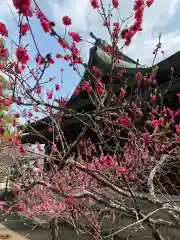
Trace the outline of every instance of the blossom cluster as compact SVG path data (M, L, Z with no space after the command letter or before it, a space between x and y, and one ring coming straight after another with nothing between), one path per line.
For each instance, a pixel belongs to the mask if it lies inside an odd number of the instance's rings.
M24 15L25 16L32 17L33 14L31 4L31 0L12 0L13 2L14 7L19 11L19 13Z

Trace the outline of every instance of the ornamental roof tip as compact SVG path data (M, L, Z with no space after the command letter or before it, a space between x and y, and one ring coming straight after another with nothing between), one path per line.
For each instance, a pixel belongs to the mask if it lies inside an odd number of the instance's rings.
M102 49L102 46L105 45L110 46L110 43L109 45L108 41L105 40L97 37L95 35L93 32L90 32L90 35L95 41L94 45L97 47L100 47L98 48ZM117 48L119 53L120 53L125 60L125 61L130 62L136 64L137 64L137 61L136 61L123 53ZM138 65L140 65L139 63L138 61ZM104 53L107 55L105 52Z
M90 32L90 36L95 40L95 44L98 45L103 45L104 44L109 45L109 44L106 40L99 38L97 38L93 32Z

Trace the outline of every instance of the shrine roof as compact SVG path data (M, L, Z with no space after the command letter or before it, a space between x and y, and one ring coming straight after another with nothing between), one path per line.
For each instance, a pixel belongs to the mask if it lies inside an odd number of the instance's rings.
M93 63L94 58L98 64L98 65L102 71L105 69L110 69L110 68L112 64L112 60L111 56L107 53L103 51L102 46L102 44L108 44L104 40L98 39L94 37L96 41L94 45L90 50L90 54L88 63L88 67L91 68ZM159 81L160 85L164 85L168 81L164 79L169 79L167 72L170 70L170 67L174 67L172 68L176 70L177 73L177 69L180 73L180 51L179 51L155 65L158 65L157 78L162 79ZM132 59L126 55L122 53L121 54L123 58L120 62L121 63L117 63L115 67L115 71L118 71L125 68L128 69L128 73L130 73L134 74L137 72L143 72L148 73L146 72L152 71L153 66L149 67L145 67L141 65L136 61ZM41 126L41 128L46 127L49 120L48 116L36 122L30 124L33 128L37 128ZM73 103L78 96L74 94L73 93L67 104L67 107L71 107ZM179 82L178 78L174 86L178 87ZM80 82L84 80L84 78L82 78ZM85 71L84 75L84 77L86 73Z

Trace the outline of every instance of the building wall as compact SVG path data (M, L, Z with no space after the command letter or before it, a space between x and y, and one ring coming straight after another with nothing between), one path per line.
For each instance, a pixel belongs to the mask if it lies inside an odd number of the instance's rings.
M51 240L51 231L52 230L39 227L32 229L32 227L29 227L25 226L20 228L22 229L9 229L4 225L0 224L0 236L7 234L11 237L10 240ZM85 238L77 235L75 231L70 228L66 227L66 228L61 229L61 233L59 236L59 240L81 240Z
M4 234L10 233L13 236L14 233L14 239L12 236L11 240L21 240L25 239L34 240L51 240L51 230L40 227L33 227L32 223L25 221L25 218L21 218L17 216L10 214L12 215L7 216L6 221L3 221L3 218L0 218L0 226L0 232L1 234L4 230ZM145 225L137 224L132 226L132 222L133 223L137 221L127 216L120 217L115 221L115 225L112 225L113 220L111 218L105 222L103 227L106 231L110 231L110 229L114 228L114 231L121 230L123 229L114 240L124 240L128 238L132 234L131 240L146 240L153 239L152 234L152 229ZM62 223L60 226L60 231L59 240L79 240L84 239L89 240L93 237L82 236L78 236L74 229L68 224ZM163 240L180 240L180 229L176 228L173 228L162 226L158 228L163 237ZM140 206L142 212L146 215L154 211L158 207L153 204L148 203L148 202L143 200L139 200L138 203ZM170 220L170 216L165 212L161 210L155 213L152 217L155 219L161 218L165 220ZM124 199L128 207L133 207L133 203L132 199ZM167 201L170 196L159 196L159 199ZM171 200L179 202L179 197L175 196L172 196ZM177 203L177 208L179 205ZM131 225L131 227L126 227ZM16 237L19 236L19 238Z

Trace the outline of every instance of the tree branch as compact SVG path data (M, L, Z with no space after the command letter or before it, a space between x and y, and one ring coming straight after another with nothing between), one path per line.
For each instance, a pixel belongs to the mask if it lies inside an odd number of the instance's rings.
M163 155L160 160L161 161L158 161L157 165L153 168L149 175L148 182L147 181L147 186L149 191L150 197L153 202L155 202L157 198L156 198L155 194L154 189L153 181L156 174L157 170L159 170L161 166L162 166L164 162L167 158L168 157L167 155Z
M76 147L79 143L86 133L88 129L88 127L86 126L76 139L72 144L64 156L62 160L59 165L59 167L61 170L64 166L67 160L70 156Z

